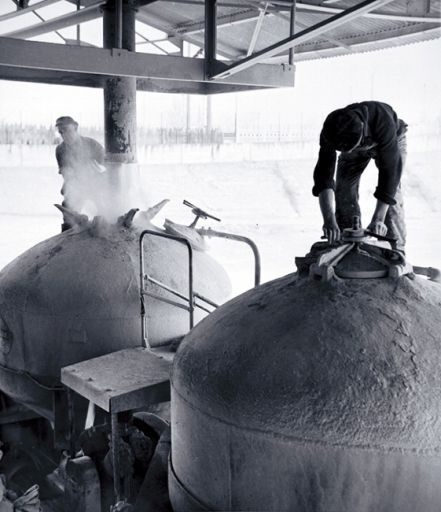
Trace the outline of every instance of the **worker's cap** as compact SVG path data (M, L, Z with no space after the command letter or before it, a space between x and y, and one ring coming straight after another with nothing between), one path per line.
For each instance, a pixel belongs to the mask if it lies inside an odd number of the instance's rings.
M78 127L78 124L72 117L68 116L60 116L56 121L55 125L57 128L61 126L66 126L71 124L77 127Z
M356 147L361 138L363 131L363 123L356 113L348 109L339 109L330 113L327 117L324 123L322 133L323 136L329 145L338 151L348 151Z

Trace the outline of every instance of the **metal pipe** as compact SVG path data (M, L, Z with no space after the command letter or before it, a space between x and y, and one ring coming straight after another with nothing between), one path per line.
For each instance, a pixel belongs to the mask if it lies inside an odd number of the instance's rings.
M119 439L119 428L118 413L111 413L111 449L113 469L114 490L115 498L116 503L122 501L122 490L120 468L120 462Z
M290 30L289 35L292 36L295 34L296 11L296 0L292 0L292 6L290 10ZM289 65L293 65L294 63L294 47L293 47L289 49Z
M143 239L143 234L141 234L139 242L140 266L140 281L139 279L140 287L140 293L141 315L141 331L142 347L150 347L148 343L148 334L145 319L146 312L145 308L144 293L144 274L145 276L144 267L144 262Z
M219 307L219 305L206 297L196 292L194 292L194 295L195 297L200 299L205 302L211 306L215 308ZM198 306L201 307L202 309L202 306Z
M77 24L76 29L76 34L77 44L80 45L81 39L80 24ZM77 12L81 10L81 0L77 0L76 8Z
M248 237L214 230L210 228L201 228L196 230L200 234L203 236L223 238L237 241L245 243L252 249L255 261L254 281L256 287L260 284L261 272L261 263L260 254L256 244L250 239Z
M123 7L122 0L116 0L115 17L115 48L122 49L123 29Z
M211 76L213 69L213 65L216 58L217 34L217 0L205 0L205 27L204 38L205 60L205 71L206 77Z
M66 388L67 411L68 421L68 427L67 432L69 452L70 457L73 458L75 455L75 451L74 428L74 411L72 395L72 391L70 388Z
M193 284L193 251L190 244L186 239L187 250L188 248L189 264L189 323L190 331L194 326L194 308L195 310L194 303L195 301L193 293L194 293Z
M194 325L194 315L195 305L193 279L193 250L190 243L187 239L166 233L149 230L143 230L139 238L140 260L140 285L141 307L142 324L141 325L143 346L150 347L147 336L147 331L144 298L145 293L144 288L145 269L143 244L145 236L149 235L176 241L185 244L188 250L189 264L189 284L188 288L189 292L189 298L185 298L189 303L188 309L189 315L189 321L190 331ZM163 298L156 297L160 300L164 300L164 302L169 302ZM176 294L176 292L170 288L169 290ZM179 305L180 308L183 305Z
M176 301L167 298L153 292L144 292L144 295L150 297L157 299L159 301L164 302L171 305L189 312L189 307Z
M184 300L188 301L188 298L184 295L179 292L155 279L148 275L146 275L146 279L151 282L171 293L176 296Z

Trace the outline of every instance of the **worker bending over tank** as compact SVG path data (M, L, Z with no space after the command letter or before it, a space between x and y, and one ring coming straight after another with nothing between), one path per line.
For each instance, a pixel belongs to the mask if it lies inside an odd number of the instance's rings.
M105 187L105 181L101 175L106 170L103 166L104 160L104 148L94 139L81 136L78 132L78 124L71 116L61 116L56 121L56 127L63 140L56 148L56 157L60 173L63 177L63 186L60 193L64 196L62 205L70 209L80 212L87 202L92 203L99 212L102 189ZM68 230L71 226L65 215L62 227L62 231Z
M404 253L406 234L400 180L406 157L406 136L407 126L389 105L376 101L365 101L360 103L355 103L334 111L327 116L320 135L320 148L318 160L314 172L314 181L313 194L319 197L319 203L324 222L324 234L331 244L339 240L343 229L352 227L352 220L355 215L360 216L359 197L359 184L361 175L372 158L378 169L378 184L374 195L377 201L374 213L367 229L377 234L398 239L397 249ZM336 151L341 152L338 158L335 182Z

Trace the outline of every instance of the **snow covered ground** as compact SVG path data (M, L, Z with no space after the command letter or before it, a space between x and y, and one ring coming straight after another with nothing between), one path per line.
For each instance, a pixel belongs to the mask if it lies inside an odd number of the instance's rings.
M294 257L306 253L312 243L319 239L321 234L321 221L317 200L311 195L312 175L317 147L312 144L276 143L217 145L213 146L182 146L139 148L139 166L144 203L132 205L143 207L169 197L171 201L156 220L159 226L165 218L187 224L193 219L190 210L181 204L186 199L222 219L221 223L200 223L218 229L248 236L256 242L261 253L263 280L269 280L295 270ZM62 216L52 205L60 200L61 177L57 173L53 147L0 146L0 268L22 252L41 240L59 232ZM423 144L410 144L408 162L403 182L408 230L408 259L415 264L441 267L441 240L439 236L439 226L441 218L441 147L436 140ZM212 252L231 274L236 294L252 285L253 273L253 261L250 249L235 242L211 240L210 244ZM376 185L376 168L371 164L362 179L361 200L365 223L371 214L374 206L373 192Z

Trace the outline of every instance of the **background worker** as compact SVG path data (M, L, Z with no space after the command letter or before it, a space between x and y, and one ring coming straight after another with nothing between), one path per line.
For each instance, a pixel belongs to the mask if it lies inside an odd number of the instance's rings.
M334 111L327 116L321 132L319 156L314 172L314 181L313 194L319 197L319 203L324 222L324 233L330 243L339 240L343 228L352 227L352 219L356 215L361 217L359 202L359 184L361 175L372 158L378 169L378 184L374 195L377 200L375 209L367 229L377 234L397 238L397 249L404 253L406 237L403 203L400 181L406 156L406 136L407 126L388 104L375 101L366 101L359 103L355 103ZM334 177L337 157L336 151L340 152L337 165L336 181Z
M61 116L56 121L56 127L63 140L56 148L56 157L60 173L63 177L63 185L61 192L64 197L62 205L79 213L87 202L92 203L98 211L102 188L106 185L101 174L106 170L103 166L104 160L104 148L94 139L81 136L78 132L78 124L71 116ZM62 232L71 227L65 216L62 226Z

